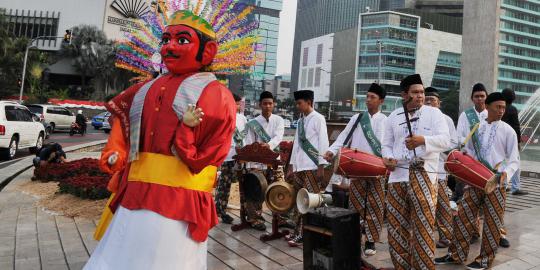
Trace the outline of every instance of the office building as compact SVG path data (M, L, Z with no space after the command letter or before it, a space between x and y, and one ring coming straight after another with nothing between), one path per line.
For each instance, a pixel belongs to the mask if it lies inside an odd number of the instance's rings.
M540 87L540 40L540 2L531 0L477 0L475 1L465 1L464 10L463 45L463 50L461 78L460 106L461 110L472 105L470 98L471 88L474 83L481 82L485 84L489 91L500 91L505 88L515 89L516 95L515 105L520 111L529 97Z

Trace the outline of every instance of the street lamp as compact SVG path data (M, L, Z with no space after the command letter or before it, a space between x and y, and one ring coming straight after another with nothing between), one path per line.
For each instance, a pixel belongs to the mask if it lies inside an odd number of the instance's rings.
M334 102L333 99L335 99L335 84L336 86L335 79L337 77L354 71L355 70L349 70L338 73L333 75L332 74L330 71L325 70L321 68L321 70L327 73L328 74L332 75L332 93L332 97L330 101L329 100L328 118L330 120L333 102Z
M31 39L29 43L28 43L26 47L24 59L23 64L22 78L21 85L20 89L19 102L22 103L22 99L26 72L27 61L29 50L29 49L33 48L37 48L38 47L33 45L33 42L42 39L64 39L63 35L62 37L54 36L38 36L38 37Z

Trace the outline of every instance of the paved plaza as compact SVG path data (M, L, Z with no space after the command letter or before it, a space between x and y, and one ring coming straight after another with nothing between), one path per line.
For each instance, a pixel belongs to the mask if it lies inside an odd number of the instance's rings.
M14 269L18 270L35 269L51 270L70 269L81 269L98 243L92 237L97 221L80 218L72 218L50 214L34 205L38 198L19 192L17 187L30 181L32 170L28 170L18 176L0 192L0 269ZM259 240L260 232L249 229L238 232L232 232L229 225L220 224L210 232L208 243L208 268L212 270L227 269L302 269L302 248L290 248L284 240L277 240L264 243ZM540 269L540 212L540 187L536 178L523 178L523 187L531 194L523 197L508 196L508 205L505 220L512 246L508 249L500 248L493 269ZM368 262L378 267L391 268L386 235L383 235L383 242L378 244L378 254L369 258ZM474 244L469 257L470 261L478 253L479 244ZM441 266L436 269L466 269L461 266ZM239 210L232 210L238 223ZM78 156L96 156L97 153L85 153ZM437 255L444 255L445 250L439 249ZM266 220L270 220L270 213L265 213Z

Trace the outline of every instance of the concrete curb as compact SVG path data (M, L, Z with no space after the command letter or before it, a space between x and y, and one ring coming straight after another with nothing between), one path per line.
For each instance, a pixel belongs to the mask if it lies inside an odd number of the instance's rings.
M31 155L20 160L15 163L8 166L2 169L2 173L0 176L0 191L12 181L17 176L33 166L32 161L35 156ZM64 148L64 152L75 152L83 150L90 150L99 148L107 142L107 140L101 140L78 145L68 147Z

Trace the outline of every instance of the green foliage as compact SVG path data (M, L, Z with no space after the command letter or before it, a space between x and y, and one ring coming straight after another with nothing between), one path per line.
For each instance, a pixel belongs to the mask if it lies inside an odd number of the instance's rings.
M442 91L440 92L441 100L441 111L451 117L455 124L456 123L457 123L459 116L459 92L458 90L454 88L455 89L451 89L448 91Z

